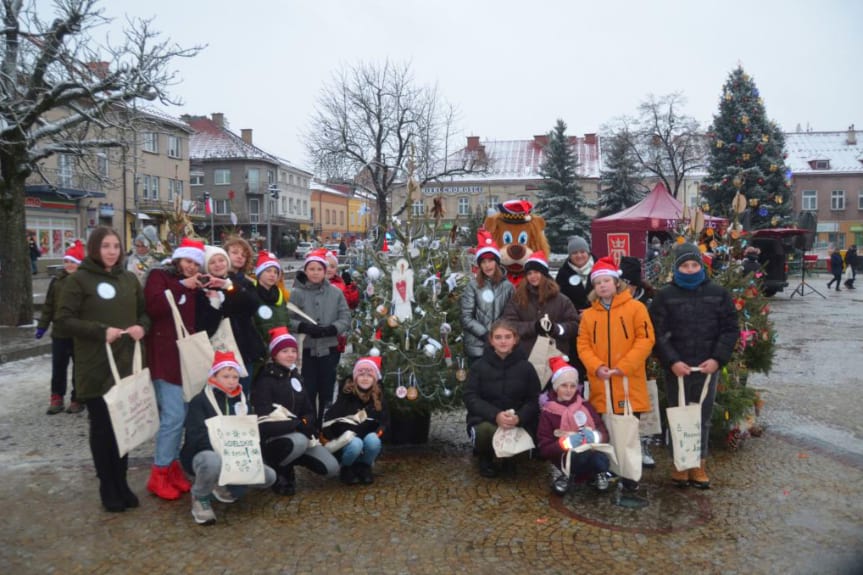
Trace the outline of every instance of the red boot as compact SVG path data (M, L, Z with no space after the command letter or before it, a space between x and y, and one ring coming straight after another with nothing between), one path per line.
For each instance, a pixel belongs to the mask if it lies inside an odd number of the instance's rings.
M151 474L147 484L147 490L159 497L166 500L175 500L181 497L181 493L176 487L172 485L169 479L169 467L161 467L153 465L151 469Z
M186 476L184 471L181 466L179 460L174 460L168 468L168 479L171 485L181 493L188 493L191 489L191 485Z

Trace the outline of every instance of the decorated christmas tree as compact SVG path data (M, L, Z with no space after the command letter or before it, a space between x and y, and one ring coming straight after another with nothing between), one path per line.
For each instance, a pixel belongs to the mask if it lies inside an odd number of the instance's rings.
M739 67L730 74L724 86L717 113L708 132L711 141L708 174L702 185L701 191L715 215L729 217L733 215L733 199L738 192L747 198L746 208L739 217L745 229L756 229L787 226L791 209L790 196L790 170L785 166L784 137L778 126L767 118L763 101L753 79Z
M442 202L436 202L436 208L428 218L392 219L391 241L384 240L382 250L367 245L361 252L353 254L353 276L362 295L360 305L354 312L348 347L340 365L340 380L349 374L355 359L367 355L380 355L382 359L383 389L392 414L428 415L433 411L462 407L462 389L467 379L466 360L462 351L459 294L471 271L473 256L457 245L455 234L442 231ZM419 188L411 176L408 180L408 201Z

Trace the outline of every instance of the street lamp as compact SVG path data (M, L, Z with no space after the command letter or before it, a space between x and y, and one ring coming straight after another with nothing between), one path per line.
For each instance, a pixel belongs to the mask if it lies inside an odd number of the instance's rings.
M265 199L265 207L267 243L267 247L268 251L272 252L271 243L271 218L270 199L275 200L279 199L279 188L277 184L273 183L268 185L268 191L270 198Z
M205 206L205 213L208 213L210 217L211 241L210 244L215 245L214 215L214 207L210 203L210 193L204 190L203 195Z

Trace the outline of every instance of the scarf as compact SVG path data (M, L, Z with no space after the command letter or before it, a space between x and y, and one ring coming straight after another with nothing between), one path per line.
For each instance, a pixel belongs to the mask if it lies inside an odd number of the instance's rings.
M213 378L208 378L208 384L221 391L227 396L231 398L238 397L242 392L242 386L238 385L233 391L229 391L224 388Z
M586 286L590 286L590 275L594 262L594 261L591 255L585 265L580 267L575 265L567 258L567 265L581 277L582 281Z
M576 399L572 403L567 406L556 401L550 401L543 406L543 410L561 417L560 424L561 431L578 432L578 427L575 422L574 414L578 411L583 411L587 418L585 426L591 429L596 429L594 421L589 411L583 405L583 400L580 395L576 395Z
M694 274L686 274L682 273L678 270L674 270L674 283L683 289L693 291L706 280L706 273L703 268Z

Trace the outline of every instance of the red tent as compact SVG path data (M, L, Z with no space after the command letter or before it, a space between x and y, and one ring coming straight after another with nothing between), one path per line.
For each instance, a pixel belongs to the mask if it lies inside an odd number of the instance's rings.
M640 202L615 214L593 220L591 224L592 242L592 253L598 258L612 253L617 256L633 256L641 259L645 257L649 235L674 234L682 222L683 205L671 195L662 183L658 183L648 195ZM705 227L722 228L727 224L727 219L705 216Z

